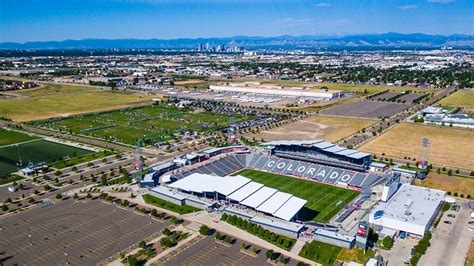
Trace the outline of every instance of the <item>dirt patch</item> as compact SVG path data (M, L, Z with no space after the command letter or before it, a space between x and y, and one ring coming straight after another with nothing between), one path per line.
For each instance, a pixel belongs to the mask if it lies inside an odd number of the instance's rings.
M468 194L469 195L474 196L474 178L465 177L451 176L441 174L441 175L434 173L430 173L424 180L416 180L416 184L426 187L443 190L444 191L448 191L452 193L458 193L458 195L463 194L466 198Z

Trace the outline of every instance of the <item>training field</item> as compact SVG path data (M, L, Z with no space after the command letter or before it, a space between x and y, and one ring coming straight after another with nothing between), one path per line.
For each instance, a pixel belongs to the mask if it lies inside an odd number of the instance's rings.
M408 123L401 123L379 136L359 148L360 150L373 153L380 157L383 152L387 156L403 159L406 157L420 159L422 150L421 145L423 137L428 137L430 145L428 162L433 164L455 169L455 168L474 170L474 134L473 130L436 126L432 126Z
M439 105L449 107L460 107L470 109L474 109L474 91L470 90L459 90L438 102Z
M141 94L114 91L98 88L86 86L78 86L55 84L49 84L37 89L14 92L19 96L15 99L0 99L0 117L6 117L18 122L38 120L61 116L65 116L96 111L100 111L116 109L135 105L140 102L152 100L152 97Z
M322 114L333 115L337 116L350 117L380 119L384 117L389 117L394 115L410 107L410 105L406 104L390 102L383 102L375 101L366 100L357 102L343 105L321 111Z
M31 136L23 133L12 130L8 130L6 129L0 128L0 147L7 145L23 142L34 140L39 138L37 137Z
M19 146L13 145L0 148L0 176L5 176L17 170L20 156L24 167L30 162L39 162L43 161L50 163L64 159L66 157L74 157L92 153L89 151L70 146L43 140L39 140L17 145Z
M360 193L356 191L337 187L306 180L248 169L245 169L236 174L251 178L253 181L261 183L268 186L304 199L308 201L304 208L300 213L298 218L302 220L313 220L319 222L327 222L336 214L355 198Z
M264 139L265 141L284 140L314 140L321 139L332 142L340 140L375 123L376 120L327 116L318 116L309 119L297 121L274 129L262 131L258 134L252 136L259 140Z
M33 123L36 125L74 133L132 145L135 145L137 139L143 139L145 144L174 139L174 134L181 132L209 132L229 125L229 115L205 111L192 113L192 110L185 110L174 106L166 105L151 105L138 108L118 110L114 111L94 114L82 115L61 119L56 119ZM235 115L234 117L237 122L250 119L250 116Z
M424 180L417 180L415 184L423 186L436 189L440 189L445 191L449 191L453 193L458 193L458 195L463 194L466 198L468 194L469 195L474 198L474 178L468 177L462 177L453 175L449 176L443 173L437 175L436 171L431 171Z

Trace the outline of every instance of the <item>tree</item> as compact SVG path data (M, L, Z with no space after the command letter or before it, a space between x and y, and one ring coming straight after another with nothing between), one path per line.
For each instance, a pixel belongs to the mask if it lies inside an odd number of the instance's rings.
M107 186L108 184L107 179L105 175L102 175L101 178L101 186Z
M162 231L163 234L168 236L169 235L171 234L171 230L169 228L165 227Z
M57 198L55 199L61 199L62 197L63 196L59 193L58 194L57 193L55 197Z
M139 242L139 247L143 249L146 247L146 244L144 240L143 240Z
M393 239L389 236L387 236L383 238L382 242L383 246L389 249L391 249L393 246Z
M220 240L221 240L222 236L220 233L221 232L216 232L215 237L215 239Z
M207 235L209 234L209 230L208 226L204 225L202 225L199 230L199 232L203 235Z
M158 215L158 211L156 209L152 209L151 212L152 215L156 217Z
M270 260L272 260L274 256L274 251L270 249L271 250L267 250L265 254L267 259Z
M77 193L74 193L74 194L73 198L76 199L79 197Z
M50 184L46 184L44 187L45 192L46 191L48 191L52 188L48 185Z
M7 212L9 209L7 205L3 204L2 206L2 210L3 212Z
M280 263L285 264L286 264L286 258L282 255L280 255L279 260Z
M127 262L129 266L138 266L139 264L138 259L134 256L131 255L127 257Z

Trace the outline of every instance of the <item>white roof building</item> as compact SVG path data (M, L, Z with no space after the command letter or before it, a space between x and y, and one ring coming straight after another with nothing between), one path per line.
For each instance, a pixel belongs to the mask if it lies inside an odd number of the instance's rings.
M428 230L442 205L445 198L445 192L443 191L406 184L402 184L396 193L386 202L380 202L371 212L369 218L369 224L376 225L386 228L402 231L421 236Z

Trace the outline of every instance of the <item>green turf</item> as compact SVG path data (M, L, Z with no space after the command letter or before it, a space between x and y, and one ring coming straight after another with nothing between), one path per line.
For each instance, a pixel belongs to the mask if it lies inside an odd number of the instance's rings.
M9 146L0 148L0 176L5 176L19 169L27 166L29 162L39 162L43 161L47 163L50 163L62 160L66 157L73 157L80 156L91 153L91 151L85 150L70 146L43 140L34 141L18 145L18 151L16 146ZM20 155L23 165L18 167L19 160L19 155Z
M1 128L0 129L0 147L2 146L29 141L31 140L38 139L38 137L31 136L17 131L9 130Z
M302 220L313 220L319 222L327 222L336 214L357 196L359 192L352 190L337 187L306 180L280 175L248 169L245 169L236 174L250 178L254 181L279 190L280 191L289 193L293 195L304 199L308 201L304 208L299 214L298 218Z
M320 264L325 265L333 265L336 260L343 249L343 248L331 245L317 241L313 241L304 245L300 253L300 256L314 261Z
M164 105L153 105L137 108L120 110L95 114L83 115L62 119L39 122L33 123L36 125L74 133L132 145L135 145L137 139L145 140L146 144L162 141L168 141L174 139L174 135L180 132L209 132L229 125L228 122L230 116L228 115L205 111L199 112L193 112L193 110L185 110L174 106ZM251 119L251 116L234 115L237 122Z
M183 214L200 211L202 210L188 205L186 205L180 206L172 203L153 196L149 194L145 194L147 195L143 195L143 198L146 203L157 206L158 207L172 211L176 213Z
M105 151L86 154L82 156L79 156L57 162L55 163L49 165L57 169L61 169L72 166L95 160L109 156L113 154L113 152L105 150L103 150Z
M0 185L4 185L5 184L14 182L20 180L25 179L21 176L15 175L9 175L11 176L1 177L0 178Z

